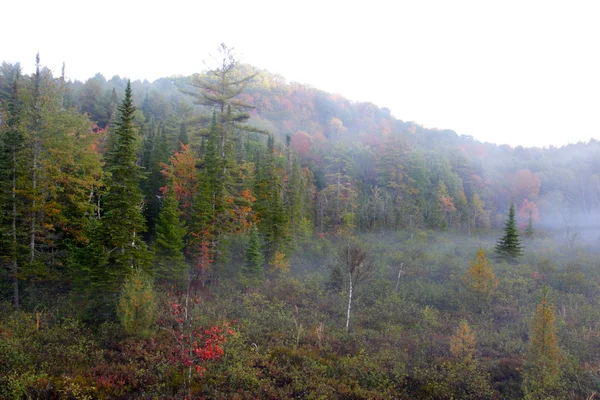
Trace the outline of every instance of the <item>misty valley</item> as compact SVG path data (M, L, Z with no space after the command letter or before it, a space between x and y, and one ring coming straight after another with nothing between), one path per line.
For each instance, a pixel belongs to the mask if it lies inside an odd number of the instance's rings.
M560 147L530 148L485 143L450 130L433 129L394 117L389 109L331 94L241 62L231 47L223 45L202 73L161 78L153 82L97 75L83 82L66 78L67 64L59 74L45 67L38 53L34 72L26 75L18 63L3 62L0 71L0 399L599 399L600 389L600 142L594 139Z

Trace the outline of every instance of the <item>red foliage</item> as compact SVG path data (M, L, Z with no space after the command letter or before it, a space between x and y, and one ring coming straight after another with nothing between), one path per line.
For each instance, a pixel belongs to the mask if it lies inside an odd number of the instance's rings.
M536 203L525 198L519 208L517 218L520 229L524 229L528 226L529 218L530 212L534 224L539 221L539 211Z
M441 202L442 208L444 212L451 212L456 211L456 209L452 199L450 196L442 196L441 198Z
M193 301L189 301L181 303L171 303L172 316L176 321L175 327L170 329L173 337L175 340L175 345L171 352L169 360L173 363L186 369L191 368L200 376L206 369L204 366L205 362L212 360L217 360L224 354L223 345L226 341L226 335L233 335L234 331L231 328L231 323L225 322L223 326L200 327L196 328L193 327L193 321L190 316L190 307L200 302L197 298Z
M162 164L162 173L169 179L173 173L173 180L177 197L184 217L189 219L191 216L191 210L194 192L196 193L198 185L198 175L196 169L196 164L197 160L192 151L190 145L186 145L182 143L180 152L176 152L170 159L170 165ZM167 188L160 188L164 192Z
M311 141L307 133L299 130L291 137L291 146L294 151L301 157L305 156L309 152L311 148Z

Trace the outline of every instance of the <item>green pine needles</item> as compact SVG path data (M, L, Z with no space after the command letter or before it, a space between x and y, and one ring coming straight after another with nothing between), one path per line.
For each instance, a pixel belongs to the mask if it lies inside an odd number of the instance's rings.
M240 272L240 280L245 286L254 287L262 282L264 275L264 258L261 252L258 231L255 225L253 227L250 234L250 238L246 252L245 262Z
M495 247L498 258L508 261L513 261L523 254L523 250L516 227L515 216L515 205L512 201L509 210L508 220L506 221L504 230L505 234L498 242Z
M105 245L109 253L109 264L114 267L112 273L118 276L122 276L134 266L149 265L149 252L146 244L142 239L141 234L146 231L145 220L142 213L143 203L143 194L140 188L140 183L144 177L143 168L137 165L138 137L134 121L134 115L136 108L134 107L130 82L128 82L125 94L125 98L118 109L119 115L106 157L106 169L110 174L106 182L108 192L104 195L102 225L102 233Z

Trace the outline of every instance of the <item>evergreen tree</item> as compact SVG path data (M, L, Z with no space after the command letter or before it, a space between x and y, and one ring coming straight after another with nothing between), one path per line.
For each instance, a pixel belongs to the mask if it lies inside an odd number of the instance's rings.
M136 109L133 104L131 85L128 80L124 99L118 110L120 115L113 133L114 137L107 152L105 168L110 174L106 182L108 191L104 197L102 222L101 226L104 246L109 253L109 273L116 282L120 282L128 270L135 266L147 266L149 259L148 248L140 235L147 230L142 212L143 202L143 196L140 185L144 175L141 167L137 165L138 138L134 122L134 113Z
M18 309L20 304L19 279L20 268L19 251L19 225L21 203L17 196L22 164L22 152L24 144L24 137L22 123L22 103L20 97L20 66L16 65L9 99L5 104L4 115L6 119L0 127L0 205L1 209L0 218L0 254L7 259L13 287L13 306Z
M504 235L498 242L495 248L498 258L504 259L508 261L514 260L518 257L523 254L522 246L519 237L516 226L515 217L515 205L511 201L508 218L505 224Z
M181 122L179 131L177 147L179 147L179 143L186 145L190 142L189 141L186 124Z
M152 278L140 269L136 269L133 273L127 276L124 283L117 310L118 316L125 330L129 334L144 337L150 334L156 320L157 315L157 303L156 294L152 282Z
M240 272L240 281L246 286L252 287L257 285L264 279L264 258L260 250L260 244L258 231L254 225L250 234L250 239L246 251L245 262Z
M145 216L149 230L149 236L153 237L156 223L161 206L160 197L160 189L165 186L166 182L165 176L162 172L162 165L168 163L169 157L169 147L164 127L162 127L159 134L154 137L147 170L148 176L144 183L146 203L145 212Z
M173 183L171 179L158 219L156 230L156 240L154 244L156 259L156 275L158 279L172 280L184 277L186 266L183 250L185 245L184 238L186 231L185 227L181 220L181 213L178 209L178 204Z

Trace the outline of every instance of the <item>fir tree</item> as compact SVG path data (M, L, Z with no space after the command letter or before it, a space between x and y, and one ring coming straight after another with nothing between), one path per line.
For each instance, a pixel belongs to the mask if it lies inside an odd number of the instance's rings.
M152 148L148 165L148 177L144 184L146 201L145 216L151 237L153 236L157 220L161 205L159 197L160 193L160 188L164 187L166 183L165 177L162 171L162 165L167 163L169 159L169 148L164 126L162 127L159 134L153 138Z
M522 246L519 237L516 226L515 217L515 205L511 201L507 223L505 223L504 235L498 242L495 248L498 258L504 259L508 261L514 260L518 257L523 254Z
M190 142L189 141L186 124L181 122L180 126L178 138L178 142L177 147L179 147L179 143L186 145Z
M156 259L156 274L158 279L166 279L171 280L183 277L186 267L183 251L185 245L184 238L186 231L185 227L181 220L181 213L178 209L178 204L174 187L172 180L163 201L156 228L156 240L154 244Z
M255 226L251 229L250 238L246 252L245 262L240 272L240 279L243 284L250 287L258 285L263 279L264 275L264 259L260 249L260 244L258 232Z
M0 255L5 257L8 262L13 288L13 306L18 309L20 304L19 281L20 264L19 255L19 221L21 204L17 195L22 165L22 152L24 144L24 138L22 122L22 105L20 95L20 65L15 65L10 96L5 104L4 115L6 119L0 130L0 204L1 209L0 218Z
M144 218L142 213L143 201L143 194L139 186L144 176L142 168L137 165L138 138L134 122L134 108L130 81L128 82L124 99L118 110L120 115L113 133L114 137L107 152L105 169L110 173L106 183L108 191L104 197L102 222L101 226L104 246L109 253L110 274L119 282L129 269L139 265L143 266L148 264L149 256L147 247L141 236L146 230Z

